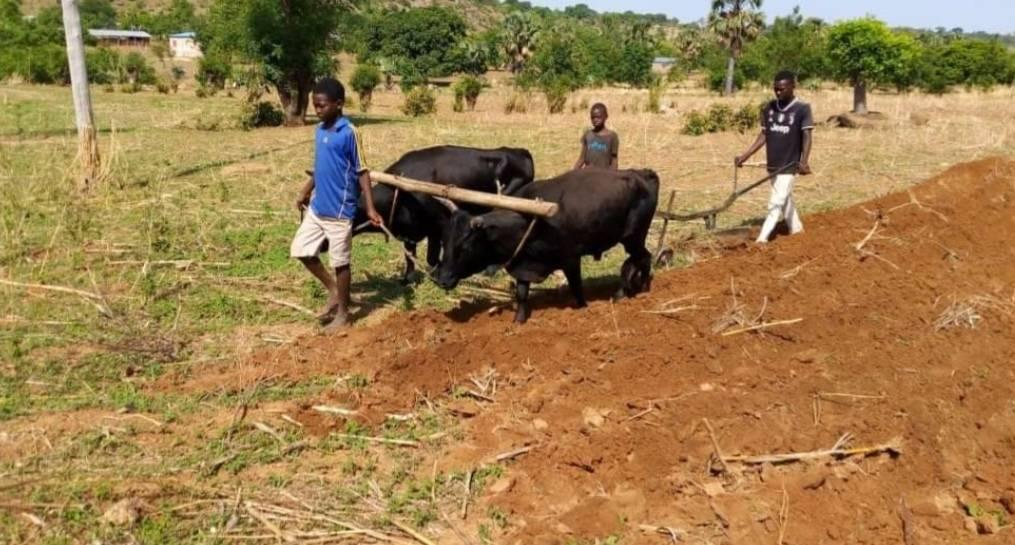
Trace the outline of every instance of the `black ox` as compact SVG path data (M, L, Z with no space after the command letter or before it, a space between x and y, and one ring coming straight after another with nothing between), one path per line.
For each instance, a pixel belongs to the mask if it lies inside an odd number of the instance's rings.
M598 256L618 243L623 245L629 256L620 269L622 285L618 294L631 297L651 287L651 255L644 244L657 206L659 182L657 174L650 170L627 170L585 169L570 172L553 179L523 186L514 196L558 203L560 209L553 217L537 219L530 228L531 217L501 209L475 216L464 210L455 211L445 232L444 250L436 280L445 289L453 289L459 281L492 265L504 265L508 273L516 279L516 322L524 323L530 315L528 296L530 283L542 281L555 270L563 270L578 307L586 306L581 279L581 257L587 255Z
M483 149L443 145L408 152L384 171L388 173L409 178L485 192L511 194L534 180L534 163L529 150L518 148ZM376 184L372 191L375 207L390 231L403 242L407 252L415 256L417 243L427 238L427 262L431 268L437 266L441 253L442 234L450 216L449 209L433 197L424 194L399 191L385 184ZM368 224L361 196L360 207L353 225L359 227L356 233L382 231ZM415 269L413 261L407 258L402 281L407 282ZM473 213L484 213L487 209L472 207L466 209Z

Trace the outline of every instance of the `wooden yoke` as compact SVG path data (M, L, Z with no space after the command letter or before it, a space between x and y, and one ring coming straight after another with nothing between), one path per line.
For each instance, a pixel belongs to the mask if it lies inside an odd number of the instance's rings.
M488 193L460 188L455 186L432 183L402 177L382 172L370 171L370 177L374 181L395 187L404 191L417 192L455 201L493 208L505 209L525 214L543 217L553 216L558 210L558 205L555 203Z

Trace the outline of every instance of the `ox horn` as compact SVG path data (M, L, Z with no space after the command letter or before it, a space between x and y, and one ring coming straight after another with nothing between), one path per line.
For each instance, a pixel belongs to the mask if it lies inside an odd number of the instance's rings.
M455 204L452 200L441 197L436 197L435 195L434 199L438 202L444 206L452 213L457 212L459 207Z

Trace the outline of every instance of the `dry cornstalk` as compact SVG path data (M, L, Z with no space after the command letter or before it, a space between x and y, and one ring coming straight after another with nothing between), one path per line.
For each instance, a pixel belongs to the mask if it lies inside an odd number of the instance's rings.
M777 464L819 459L829 457L839 459L858 455L867 456L883 453L897 455L901 454L901 438L895 438L887 443L870 447L852 448L843 448L843 442L850 436L846 434L830 449L806 452L752 456L730 456L723 459L723 463L736 463L748 465L756 465L768 463Z
M343 416L352 416L358 414L356 410L352 410L339 407L323 405L316 405L311 408L316 411L329 414L333 414Z
M514 450L497 455L494 459L497 464L504 461L510 460L519 456L527 453L534 449L534 447L530 446L529 447L525 447Z
M424 536L407 525L392 518L391 523L404 532L424 545L435 545L437 544L425 536Z
M0 279L0 284L32 290L31 289L76 295L85 299L92 303L100 313L108 317L112 316L112 311L109 307L104 297L98 294L77 289L62 286L42 284L26 283L3 279Z
M764 323L734 330L723 332L721 336L730 336L752 331L760 330L783 325L791 325L803 321L803 318L795 318L797 319L784 320Z
M419 442L410 440L392 439L381 437L368 436L340 433L334 433L335 436L353 439L359 439L371 442L396 445L416 448L420 446Z
M284 438L275 430L266 424L262 422L257 421L253 423L254 427L263 432L271 436L281 444L285 444L286 442Z
M279 539L289 543L293 543L297 541L294 537L282 531L281 528L273 523L256 510L250 502L245 502L245 508L248 513L252 517L261 523Z
M777 543L777 545L783 545L787 523L788 523L789 505L789 499L788 492L784 486L782 489L782 504L779 515L779 533Z
M714 452L722 467L723 473L729 473L729 468L718 441L713 428L707 418L703 418L702 421L707 430L715 452Z
M639 529L645 532L661 534L669 537L671 542L675 543L681 540L684 533L683 531L678 529L664 526L656 526L644 524L639 525Z
M899 498L898 514L902 524L903 535L904 541L904 545L916 545L915 525L912 517L912 513L907 504L903 496Z
M315 312L300 305L286 301L266 296L255 297L256 301L272 304L288 308L309 316L316 316Z
M867 244L881 225L882 216L879 210L877 213L877 217L873 226L867 234L861 241L854 245L855 250L862 251L863 247Z

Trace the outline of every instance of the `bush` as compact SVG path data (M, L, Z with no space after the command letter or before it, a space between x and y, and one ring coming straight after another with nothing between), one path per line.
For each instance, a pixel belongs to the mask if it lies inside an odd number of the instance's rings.
M210 90L210 94L214 94L214 91L223 89L227 80L231 77L232 71L232 67L228 60L224 57L216 55L206 55L200 62L195 77L201 87L205 87Z
M90 82L97 84L110 84L119 80L119 71L121 63L120 55L116 52L107 48L102 47L95 49L86 51L86 66Z
M285 121L285 115L283 111L272 103L264 101L254 103L249 103L242 109L239 125L245 130L261 127L275 127L283 125Z
M121 83L128 83L140 85L149 85L157 83L154 69L149 65L144 57L139 52L130 52L124 59L121 66L123 75L121 79Z
M169 94L172 88L171 84L163 80L159 80L156 84L157 91L161 94Z
M654 80L649 87L649 92L648 103L645 110L650 113L661 113L661 101L667 87L667 80L661 77L655 77Z
M23 47L8 47L0 48L0 80L16 76L29 83L42 84L64 84L69 83L69 71L65 47L55 44L44 44L46 45Z
M455 111L462 111L462 104L463 100L469 111L474 111L478 98L481 93L483 86L482 81L474 76L468 75L463 77L454 84Z
M412 89L406 93L404 103L401 110L404 114L413 117L432 114L436 112L436 95L432 90L425 86L419 86Z
M528 106L530 98L527 92L520 91L516 90L509 99L505 105L505 114L520 113L526 113L528 110Z
M549 114L556 114L564 111L570 91L569 87L560 82L556 82L545 86L543 92L546 99Z
M715 133L735 130L742 133L756 127L760 118L760 109L757 105L747 104L735 111L727 105L721 104L714 104L704 112L695 110L688 113L684 126L682 130L683 134L698 136L708 133Z
M379 68L373 65L365 64L360 64L354 72L350 82L352 89L358 94L360 101L360 110L366 112L370 107L372 100L372 94L374 90L381 82L381 74Z
M709 70L707 82L709 90L721 93L724 89L726 73L727 69L725 65L717 65ZM746 80L738 64L734 71L734 89L742 89Z

